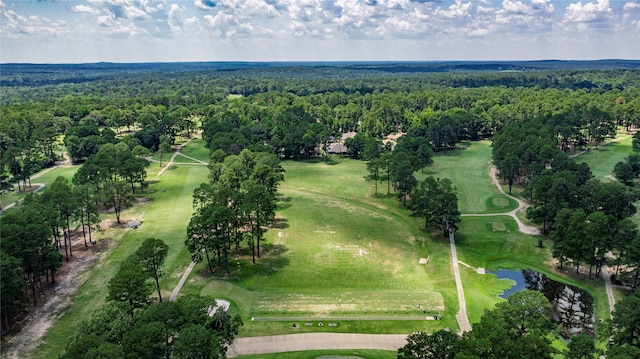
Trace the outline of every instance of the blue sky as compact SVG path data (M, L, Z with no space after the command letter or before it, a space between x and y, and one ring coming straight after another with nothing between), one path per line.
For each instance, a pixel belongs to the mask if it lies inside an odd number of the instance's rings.
M0 0L0 62L67 63L94 62L247 61L464 60L607 59L613 58L640 59L640 0L283 0Z

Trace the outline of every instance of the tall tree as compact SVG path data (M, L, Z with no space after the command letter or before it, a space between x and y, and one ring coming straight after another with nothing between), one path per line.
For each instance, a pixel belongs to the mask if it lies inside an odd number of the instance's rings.
M614 312L613 310L611 324L612 326L613 340L616 345L629 345L640 349L640 290L636 289L633 294L627 296L616 302Z
M450 179L436 179L432 177L426 177L414 190L411 194L412 199L409 207L415 215L425 218L425 228L434 227L443 231L444 236L457 231L460 220L460 213L458 209L458 199Z
M129 190L129 185L126 181L118 180L113 181L108 181L103 184L100 195L101 201L106 208L113 208L118 223L120 223L121 210L131 205L133 197Z
M164 152L165 153L170 153L171 151L171 141L169 137L165 135L161 135L160 138L159 147L158 145L158 150L160 154L160 167L162 167L162 162Z
M152 238L147 238L137 250L136 255L145 272L155 281L160 303L162 299L159 283L159 277L165 273L159 268L163 265L167 255L169 247L160 239Z
M71 234L71 224L73 219L78 217L78 214L80 210L78 203L74 197L72 187L64 176L59 176L43 194L42 198L44 203L48 203L52 205L56 214L58 215L59 221L63 228L64 246L65 250L66 260L69 261L69 256L73 256L72 251Z
M133 317L133 309L144 308L149 304L149 296L153 290L147 281L149 277L145 271L138 257L134 255L123 261L117 273L110 280L108 284L108 295L107 299L110 300L129 303L130 313Z
M406 206L406 199L410 192L417 185L417 180L413 174L415 171L415 165L416 161L415 157L402 147L394 151L391 160L389 176L394 185L395 190L398 192L398 196L404 206Z
M440 330L430 334L419 332L411 334L407 337L407 344L398 350L398 359L451 359L455 358L454 346L459 339L456 334L445 330Z

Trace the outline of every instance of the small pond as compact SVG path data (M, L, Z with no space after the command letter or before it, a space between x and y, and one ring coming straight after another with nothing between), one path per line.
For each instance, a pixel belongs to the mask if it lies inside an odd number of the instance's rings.
M593 311L593 299L591 295L582 289L553 280L540 273L530 270L515 271L511 270L500 270L496 271L487 271L502 279L512 279L515 283L511 288L503 293L501 297L506 299L512 294L526 289L539 291L549 299L551 306L551 320L561 325L563 329L562 334L564 338L569 338L575 335L582 333L592 336L595 334L594 329L595 317Z

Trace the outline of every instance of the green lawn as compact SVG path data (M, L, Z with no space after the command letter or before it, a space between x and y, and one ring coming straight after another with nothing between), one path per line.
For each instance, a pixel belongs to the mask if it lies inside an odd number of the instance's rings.
M411 217L394 197L371 197L373 184L365 181L366 171L364 162L338 159L333 165L315 162L285 162L286 176L281 188L277 227L267 231L263 253L268 254L255 265L251 264L248 252L239 253L231 275L223 281L218 279L221 273L210 274L203 263L196 267L197 277L193 279L187 292L221 296L232 301L239 312L248 320L240 333L245 336L290 333L290 322L260 321L265 317L296 317L315 318L338 317L373 319L383 317L390 320L342 321L339 329L323 328L327 330L354 332L402 333L418 330L430 330L447 326L457 327L454 316L457 306L454 281L449 274L450 260L447 242L431 242L429 234L420 229L421 219ZM435 313L445 313L445 319L437 322L392 320L397 319L411 319ZM427 266L417 264L421 257L431 257Z
M194 138L185 146L181 149L181 153L186 155L208 163L209 161L209 155L210 151L205 146L206 142L200 138ZM182 158L179 159L182 161Z
M498 213L507 212L518 207L516 202L501 195L492 181L489 172L491 165L491 148L490 141L480 141L471 143L466 143L459 149L437 154L434 159L434 163L424 168L424 173L418 173L418 180L430 176L450 179L457 190L459 208L461 213Z
M617 141L609 143L603 146L599 146L597 150L593 149L575 158L578 163L583 162L588 164L595 178L596 178L602 181L611 181L613 178L613 169L616 163L625 159L631 152L631 148L632 136L628 135Z
M45 174L37 178L31 180L32 184L39 183L45 183L45 188L39 191L44 191L48 185L55 181L56 178L60 176L66 177L70 180L78 169L79 166L68 166L63 167L57 167L51 170ZM30 191L24 192L18 192L17 189L9 192L5 194L0 195L0 206L4 207L21 199L25 196L25 194L37 188L34 184L32 187L27 189Z

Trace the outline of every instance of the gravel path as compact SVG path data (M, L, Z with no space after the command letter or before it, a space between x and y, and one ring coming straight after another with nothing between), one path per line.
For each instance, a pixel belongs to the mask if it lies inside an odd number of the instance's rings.
M228 350L228 356L233 357L242 355L296 351L319 350L352 349L361 349L366 348L371 349L395 351L406 344L407 335L401 334L397 335L375 334L322 333L306 333L302 334L279 335L273 336L238 338Z
M459 310L456 316L460 329L460 333L467 331L471 331L472 327L468 319L466 308L466 301L464 297L464 293L461 279L459 269L459 265L457 257L457 250L456 252L454 233L450 231L450 246L452 259L454 278L455 278L458 297L459 305Z

